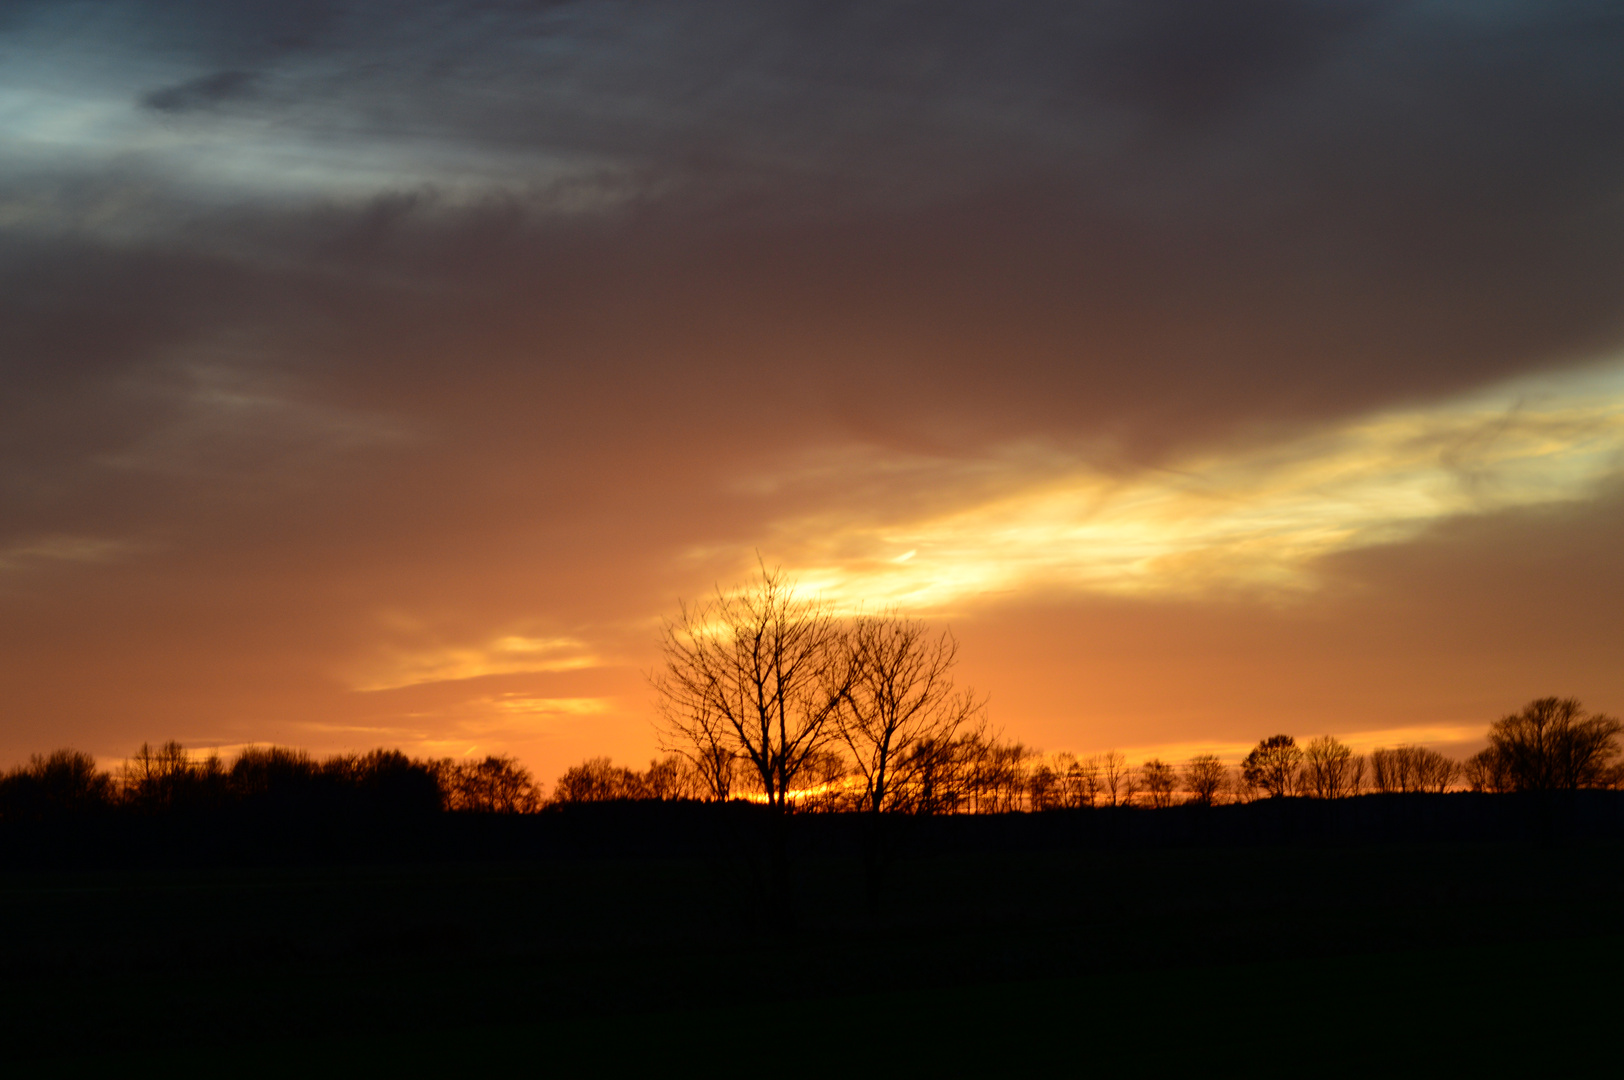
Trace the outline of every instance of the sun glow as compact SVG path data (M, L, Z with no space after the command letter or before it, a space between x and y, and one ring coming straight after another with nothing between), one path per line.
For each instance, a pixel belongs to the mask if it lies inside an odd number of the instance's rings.
M1125 478L1078 463L1032 483L1034 450L1011 449L998 461L943 467L939 485L976 491L961 504L912 519L841 519L832 514L779 522L780 546L803 591L820 593L843 606L896 604L915 609L939 608L969 598L1049 586L1119 594L1193 593L1234 588L1280 592L1308 591L1317 584L1314 561L1336 552L1404 540L1447 518L1586 498L1624 471L1624 364L1557 379L1523 380L1431 407L1387 411L1289 441L1199 457ZM989 490L987 470L1004 474Z

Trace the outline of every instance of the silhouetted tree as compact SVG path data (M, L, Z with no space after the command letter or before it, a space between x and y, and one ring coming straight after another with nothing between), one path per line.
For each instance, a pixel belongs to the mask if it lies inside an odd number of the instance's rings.
M1003 813L1021 809L1027 788L1027 765L1036 755L1032 749L1018 742L1002 742L995 738L983 736L961 744L966 751L974 755L970 768L971 797L977 812Z
M1205 806L1213 806L1225 788L1227 773L1226 767L1217 756L1209 754L1192 756L1184 769L1183 778L1185 790L1190 794L1192 802Z
M669 755L665 758L652 760L643 775L642 784L648 798L665 801L692 799L707 793L708 785L702 785L693 767L679 755Z
M848 809L866 809L863 795L847 790L852 776L852 765L836 748L824 748L810 757L801 772L801 786L794 801L796 808L812 811L830 812Z
M445 795L434 763L412 759L398 750L377 749L357 756L339 756L324 762L323 773L334 777L347 786L362 803L380 815L409 818L430 814L445 808Z
M979 740L972 734L953 739L928 739L920 741L905 753L913 782L909 787L893 794L898 809L918 814L931 815L957 812L966 808L969 788L968 778L971 757L966 748Z
M1068 796L1068 805L1076 807L1093 807L1097 805L1102 792L1099 759L1095 757L1080 759L1072 757L1065 774Z
M783 808L806 762L836 735L834 716L849 687L841 671L846 666L839 625L823 604L795 598L791 582L780 571L761 570L759 580L696 606L681 605L678 616L663 627L664 670L652 680L660 698L662 745L685 756L702 771L721 754L747 763L770 805Z
M482 759L462 762L444 761L440 771L441 782L446 791L447 808L455 811L493 813L530 813L540 808L541 798L535 788L530 772L509 755L492 755Z
M112 776L97 770L94 757L72 749L59 749L47 755L33 755L27 765L14 769L0 778L0 820L31 820L76 816L106 808L111 803L114 791Z
M239 752L228 773L231 789L238 798L298 797L313 790L324 770L303 751L273 746L269 747L248 747ZM341 783L348 778L347 759L341 757L327 773Z
M554 802L567 803L599 802L641 798L644 791L642 780L632 770L614 766L609 757L595 757L569 769L557 779L552 797Z
M128 803L143 810L154 811L168 810L185 801L189 784L193 777L192 764L188 753L180 743L171 740L155 748L144 742L125 763L122 774L122 793Z
M1418 789L1418 779L1411 758L1411 747L1401 746L1394 748L1376 748L1371 754L1372 784L1379 793L1404 793Z
M889 616L855 618L838 637L844 650L843 663L827 666L825 693L838 689L836 720L839 735L850 753L864 787L863 808L876 813L892 808L896 789L909 787L917 781L913 773L923 760L910 754L913 747L924 742L950 741L981 714L985 705L969 690L957 690L951 674L957 660L957 642L946 630L932 635L922 622Z
M1430 748L1418 748L1415 763L1419 790L1440 793L1446 792L1461 772L1461 765L1458 761Z
M1489 732L1489 747L1477 757L1474 772L1480 784L1492 776L1507 789L1519 791L1547 791L1612 786L1618 782L1619 770L1615 763L1624 724L1610 716L1586 713L1578 699L1549 697L1532 701L1519 712L1495 721Z
M1301 776L1304 792L1318 798L1331 799L1357 795L1362 783L1365 763L1362 756L1354 755L1349 747L1330 736L1324 736L1310 741L1305 749Z
M1141 770L1144 786L1150 797L1152 806L1159 808L1170 806L1177 786L1177 774L1173 766L1157 758L1152 758L1143 763Z
M1491 746L1468 758L1463 767L1463 777L1469 788L1475 792L1505 793L1514 790L1513 780L1505 756Z
M1390 749L1380 748L1371 753L1372 783L1377 790L1384 793L1400 793L1430 791L1437 793L1445 792L1460 772L1459 763L1437 751L1415 745L1404 745Z
M1041 763L1032 769L1028 779L1028 799L1030 808L1035 811L1047 810L1063 805L1063 784L1060 776L1052 766L1047 763Z
M1097 757L1102 793L1110 806L1129 805L1137 792L1137 780L1124 755L1114 749Z
M1282 734L1269 737L1261 741L1244 759L1241 772L1246 783L1267 792L1270 797L1281 797L1295 794L1298 782L1298 770L1303 755L1292 736Z

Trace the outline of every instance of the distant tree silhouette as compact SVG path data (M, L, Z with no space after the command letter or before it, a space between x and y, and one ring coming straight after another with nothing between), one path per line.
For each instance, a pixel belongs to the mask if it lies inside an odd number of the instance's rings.
M1419 790L1436 793L1444 793L1462 773L1461 763L1437 751L1427 748L1421 748L1416 757L1416 768L1419 781Z
M374 812L393 816L416 817L444 809L445 797L434 763L412 759L400 751L378 749L356 756L339 756L324 763L324 772L339 778Z
M800 786L792 802L795 809L804 811L829 812L865 809L864 800L859 793L851 789L854 783L852 764L836 747L827 747L810 757L802 770Z
M691 765L679 755L669 755L662 759L653 759L642 777L642 786L649 799L668 801L698 798L712 790L709 785L704 783Z
M456 811L490 813L527 813L536 811L541 803L541 795L536 790L530 772L509 755L493 755L480 759L462 762L447 760L440 765L440 780L445 791L447 808Z
M632 770L614 766L609 757L595 757L569 769L559 777L555 785L552 798L554 802L563 803L603 802L644 797L644 789L641 779Z
M925 739L916 744L904 755L908 760L907 766L913 781L909 787L896 794L899 800L898 808L915 814L932 815L958 812L967 808L968 791L969 757L965 747L974 741L971 737L963 736L957 739Z
M71 749L59 749L47 755L32 755L28 764L0 776L0 821L37 820L79 816L108 808L114 797L113 777L98 770L93 756Z
M1514 791L1514 783L1505 756L1491 746L1467 759L1463 764L1462 776L1470 790L1475 792L1504 793Z
M1209 754L1192 756L1183 772L1184 789L1191 795L1191 802L1204 806L1213 806L1225 788L1228 772L1226 767L1217 756Z
M1137 779L1123 754L1114 750L1097 756L1102 793L1109 806L1130 805L1138 791Z
M303 751L272 746L244 748L237 756L228 772L229 781L234 794L241 798L298 797L314 790L322 778L323 769ZM340 758L340 764L335 767L337 776L342 780L344 769Z
M1303 754L1291 736L1282 734L1269 737L1261 741L1242 762L1242 776L1249 785L1266 791L1270 797L1281 797L1296 794L1299 767Z
M1152 758L1142 764L1141 773L1145 789L1149 795L1153 807L1161 808L1171 805L1178 780L1177 773L1173 766L1157 758Z
M1068 796L1068 805L1076 807L1095 807L1101 796L1103 787L1099 759L1091 756L1085 759L1079 759L1072 757L1065 774Z
M1310 740L1304 752L1301 780L1304 792L1318 798L1332 799L1357 795L1362 785L1365 766L1364 757L1353 754L1350 748L1329 735Z
M1371 753L1372 785L1379 791L1385 793L1401 793L1430 791L1436 793L1446 791L1460 773L1459 763L1437 751L1416 745L1403 745L1392 749L1378 748Z
M1418 789L1419 779L1411 763L1410 747L1401 746L1396 748L1376 748L1371 754L1372 784L1377 791L1385 794L1404 793Z
M1060 751L1052 756L1051 763L1043 767L1049 769L1052 793L1046 796L1046 804L1057 807L1078 808L1092 805L1097 798L1097 767L1094 772L1092 785L1088 781L1088 766L1073 753ZM1038 780L1038 770L1034 770L1032 779L1035 784Z
M962 751L970 757L968 774L970 803L979 813L1001 813L1022 809L1028 784L1027 766L1036 755L1035 751L1019 742L1003 742L982 732L958 741Z
M781 571L762 568L756 581L695 606L681 604L678 616L663 626L664 669L651 680L659 696L662 746L685 756L704 773L708 763L728 756L748 766L770 805L784 809L807 761L837 735L836 715L848 689L839 624L824 604L796 598L792 583Z
M1550 791L1613 786L1619 782L1620 772L1617 761L1624 724L1614 717L1586 713L1577 699L1549 697L1532 701L1519 712L1504 717L1490 725L1489 746L1472 760L1472 781L1487 790Z
M155 748L145 743L125 762L121 778L122 798L131 806L149 813L183 809L195 811L218 807L227 796L227 773L218 755L210 754L195 761L180 743L171 740Z
M957 662L957 642L946 630L932 634L923 622L892 616L863 616L854 619L837 634L842 652L841 663L826 667L824 694L837 689L836 731L850 753L863 787L862 808L878 814L899 801L895 792L915 784L914 770L923 762L910 753L917 744L952 740L984 713L985 703L971 691L957 689L951 673Z
M1062 777L1048 762L1037 764L1031 771L1028 780L1028 802L1031 809L1037 811L1052 809L1064 805L1064 790Z

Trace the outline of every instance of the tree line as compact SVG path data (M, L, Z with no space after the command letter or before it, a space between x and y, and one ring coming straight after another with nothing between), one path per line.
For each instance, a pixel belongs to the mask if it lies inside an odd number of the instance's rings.
M145 743L115 771L100 770L93 756L70 748L32 757L29 762L0 776L0 821L64 818L114 810L139 814L211 813L239 809L277 814L363 812L395 816L441 812L518 813L537 811L544 802L528 770L512 757L502 755L467 761L411 758L397 750L380 749L360 754L338 754L319 760L300 750L272 746L243 748L229 763L217 753L193 754L176 741L155 745Z
M1487 748L1462 761L1422 746L1403 745L1359 755L1331 735L1299 744L1290 734L1265 737L1238 763L1204 753L1177 765L1154 757L1134 764L1115 751L1085 757L1065 752L1046 754L990 734L985 725L909 743L879 806L883 811L916 814L990 813L1135 806L1155 809L1183 803L1207 806L1289 796L1332 800L1368 794L1439 793L1454 790L1501 793L1624 787L1620 720L1587 712L1577 700L1552 697L1537 700L1490 725ZM641 770L614 765L608 757L595 757L563 772L547 798L527 769L509 755L469 760L411 758L395 749L317 758L286 747L246 747L228 763L217 753L193 754L174 742L143 745L115 771L100 770L93 756L69 748L38 756L0 776L0 821L49 819L112 810L143 814L213 812L242 807L273 813L323 813L357 809L386 814L537 812L546 806L634 800L682 801L742 798L766 801L750 775L735 778L723 797L690 759L672 752ZM872 777L832 747L824 747L789 776L795 783L782 805L803 812L874 812Z
M1043 754L1018 742L1001 741L981 728L917 751L928 760L906 766L884 809L910 813L988 813L1131 806L1158 808L1184 803L1208 806L1284 797L1335 799L1371 794L1441 793L1460 790L1501 793L1624 787L1624 765L1619 761L1624 724L1612 717L1587 713L1577 699L1539 699L1490 725L1487 748L1461 761L1420 745L1400 745L1360 755L1333 736L1320 736L1300 745L1292 735L1265 737L1239 762L1226 763L1217 755L1202 753L1179 765L1153 757L1135 764L1116 751L1084 757L1068 752ZM717 798L685 759L674 755L652 762L647 772L613 766L609 758L596 758L565 772L553 790L552 801L562 803L632 799ZM861 811L873 808L865 775L836 753L825 753L802 774L803 787L790 793L789 805L802 811ZM760 799L759 788L746 782L731 796Z

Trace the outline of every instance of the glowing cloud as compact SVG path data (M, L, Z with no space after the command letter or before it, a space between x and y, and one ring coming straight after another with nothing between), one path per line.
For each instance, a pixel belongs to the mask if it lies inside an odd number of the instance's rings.
M360 691L379 691L429 683L466 680L490 675L578 670L598 666L601 661L588 651L586 644L571 638L539 638L505 634L480 645L431 646L415 649L387 649L380 658L368 666L364 675L350 680L353 689ZM561 707L549 710L524 708L518 711L570 711Z
M784 562L796 570L803 590L820 592L842 604L898 604L917 609L938 608L973 596L1057 587L1121 594L1189 593L1223 589L1305 590L1315 586L1314 560L1340 551L1406 539L1447 518L1586 498L1624 471L1624 364L1557 378L1510 383L1432 407L1387 411L1282 443L1210 454L1122 479L1079 462L1059 470L1033 464L1045 451L1013 447L997 461L946 467L940 486L971 490L961 503L909 520L842 520L837 513L779 522ZM988 470L1003 479L989 490ZM876 473L895 466L878 461Z

